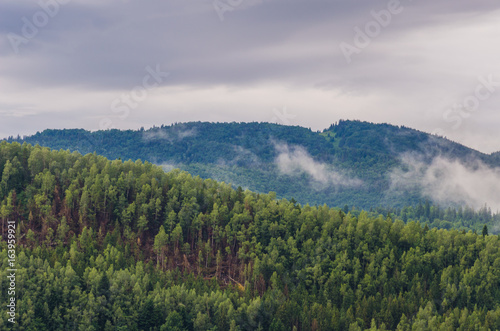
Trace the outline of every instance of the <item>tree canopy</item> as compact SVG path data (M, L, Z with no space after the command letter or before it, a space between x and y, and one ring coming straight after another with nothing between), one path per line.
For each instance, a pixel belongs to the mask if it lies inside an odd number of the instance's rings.
M148 162L111 160L95 154L83 155L24 144L1 142L0 147L1 224L13 220L17 226L17 311L20 317L13 329L24 330L352 330L500 329L500 241L487 227L481 232L463 229L439 229L389 213L384 215L371 212L305 205L284 199L278 200L275 193L260 194L175 170L168 172ZM2 228L0 259L1 305L6 307L7 257L6 231ZM10 327L2 317L0 329Z

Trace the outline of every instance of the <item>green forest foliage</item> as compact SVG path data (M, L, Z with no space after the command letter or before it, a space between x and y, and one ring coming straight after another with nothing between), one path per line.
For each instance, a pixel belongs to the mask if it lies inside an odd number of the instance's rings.
M103 157L2 142L0 146L0 216L2 223L0 261L1 307L7 307L7 258L5 222L14 220L17 225L17 304L18 322L12 329L4 317L0 319L0 329L29 330L462 330L500 330L500 242L498 236L482 232L430 228L417 222L400 220L371 213L300 205L293 201L277 200L275 194L258 194L208 179L204 180L176 170L167 173L148 162L110 161Z
M294 199L303 204L326 204L333 207L347 205L366 209L379 206L403 207L413 205L426 198L419 191L394 192L390 190L390 171L400 165L400 155L409 152L423 156L424 161L430 162L437 155L459 160L476 159L490 165L500 166L500 159L495 155L486 155L446 139L404 127L355 121L340 121L321 132L297 126L288 126L266 123L218 123L190 122L133 131L112 130L92 132L81 130L47 130L28 137L9 138L9 143L14 141L79 152L83 154L94 153L113 159L133 160L140 159L168 167L173 166L204 178L210 178L244 187L256 192L266 193L273 190L279 198ZM280 172L275 162L279 152L277 145L300 146L317 162L326 164L334 170L363 181L363 185L338 187L334 185L325 185L315 182L308 174L288 175Z
M424 203L420 202L415 206L411 206L400 208L383 208L379 207L370 209L370 216L375 217L381 214L390 217L396 217L402 220L406 223L413 221L418 222L423 226L427 225L427 227L445 229L472 230L479 233L486 224L492 234L499 234L500 216L499 212L493 214L491 208L484 206L477 211L468 206L455 208L443 208L438 205L431 205L429 201L425 201ZM354 209L350 211L353 215L358 215L362 211ZM349 212L349 207L345 206L343 209L346 213Z

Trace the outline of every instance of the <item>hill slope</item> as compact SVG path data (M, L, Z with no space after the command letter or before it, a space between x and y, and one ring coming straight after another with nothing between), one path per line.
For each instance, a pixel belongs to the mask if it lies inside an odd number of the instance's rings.
M294 198L303 203L342 206L346 205L367 208L381 205L395 207L414 205L420 200L429 199L440 204L472 204L476 209L488 201L481 197L468 197L466 192L452 201L446 201L419 184L408 185L407 173L415 162L429 167L436 158L443 158L449 162L457 160L474 170L474 163L480 162L488 166L500 166L500 160L494 155L486 155L451 141L408 128L354 121L341 121L322 132L315 132L305 128L263 123L211 123L191 122L136 131L121 131L115 130L92 132L81 130L47 130L28 137L10 140L79 152L83 154L95 152L111 159L139 159L162 165L167 169L178 168L199 176L232 183L259 192L277 191L277 197ZM399 186L401 179L405 180L404 187Z
M461 231L429 229L414 222L405 223L362 212L357 216L325 207L301 206L285 200L277 201L274 196L233 189L229 186L176 171L166 173L150 163L110 161L101 156L65 152L2 142L0 146L0 216L2 223L0 258L1 307L15 299L14 329L23 330L366 330L472 329L500 329L500 242L498 236ZM0 320L0 329L13 329L5 317ZM16 294L9 292L13 281ZM11 269L16 269L14 281Z

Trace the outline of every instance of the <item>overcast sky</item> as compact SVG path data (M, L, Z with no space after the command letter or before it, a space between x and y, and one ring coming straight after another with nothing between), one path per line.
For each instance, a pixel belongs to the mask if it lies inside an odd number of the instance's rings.
M304 126L320 131L340 119L353 119L402 125L441 135L488 153L500 150L500 2L496 0L343 1L327 0L116 0L0 0L0 136L31 134L46 128L81 128L95 130L113 127L124 129L191 121L263 121Z

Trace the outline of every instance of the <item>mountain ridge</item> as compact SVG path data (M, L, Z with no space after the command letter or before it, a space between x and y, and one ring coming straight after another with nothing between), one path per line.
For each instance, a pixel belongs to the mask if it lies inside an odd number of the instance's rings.
M490 167L500 166L500 158L493 154L486 154L445 138L402 126L345 120L340 120L322 131L314 131L308 128L262 122L235 123L188 122L137 130L112 130L91 132L81 129L48 130L18 139L11 138L7 141L16 141L79 152L83 154L95 152L111 159L139 159L162 165L167 169L178 168L203 177L228 182L263 193L275 190L280 198L294 198L302 203L321 204L325 203L331 206L342 206L346 204L366 208L383 205L390 206L415 205L419 201L430 197L417 188L408 188L402 195L400 190L394 191L394 170L410 168L417 161L429 167L435 159L457 160L474 168L473 162L480 162ZM414 155L416 160L404 161L406 155Z

